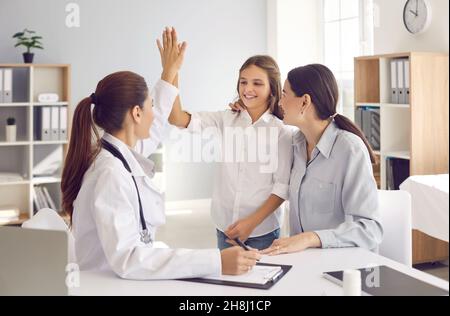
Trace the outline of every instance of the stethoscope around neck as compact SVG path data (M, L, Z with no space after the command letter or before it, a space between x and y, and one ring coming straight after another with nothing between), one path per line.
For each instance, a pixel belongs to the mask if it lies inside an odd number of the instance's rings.
M147 227L142 206L139 190L135 179L132 174L131 169L123 155L122 155L118 149L104 139L102 139L101 142L103 148L109 152L115 157L120 160L126 169L131 175L137 192L139 207L139 213L142 231L140 233L141 238L140 239L143 243L148 244L152 242L152 239Z

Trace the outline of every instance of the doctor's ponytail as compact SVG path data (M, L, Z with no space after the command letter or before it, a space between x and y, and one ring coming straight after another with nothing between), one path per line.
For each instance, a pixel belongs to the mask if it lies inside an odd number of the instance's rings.
M97 86L95 93L92 93L90 97L84 98L75 109L70 137L69 147L63 170L61 186L62 196L62 208L72 219L73 208L73 204L81 188L83 177L101 150L99 134L97 130L97 126L106 132L111 134L122 129L126 114L137 105L142 108L148 95L148 88L144 78L137 74L127 71L112 73L100 81ZM93 111L91 111L92 104L94 107Z
M100 150L99 141L99 135L92 118L91 111L92 99L89 97L82 100L75 109L68 152L66 158L62 176L61 188L63 197L62 202L62 209L72 217L73 207L73 203L81 187L83 176Z

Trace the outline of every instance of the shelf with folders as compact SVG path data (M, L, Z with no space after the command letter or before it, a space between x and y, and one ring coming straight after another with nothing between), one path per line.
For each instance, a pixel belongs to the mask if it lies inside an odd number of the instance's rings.
M376 111L379 116L377 126L366 128L359 123L363 131L371 131L375 128L379 134L375 134L376 144L371 142L374 148L379 151L381 180L380 187L386 190L388 181L387 159L401 159L410 161L409 175L424 174L448 173L448 85L448 55L437 53L406 52L393 54L357 57L355 61L355 114L363 110ZM370 142L372 135L365 133Z
M397 190L404 179L410 176L444 174L448 174L449 138L449 92L448 88L449 72L449 65L448 54L444 53L420 52L406 52L391 54L359 57L355 58L355 113L364 109L376 109L379 113L379 136L379 150L380 188ZM429 237L418 231L413 231L413 263L429 262L448 256L448 242L445 246L439 241L430 241Z
M1 85L0 92L0 213L3 207L14 207L20 210L20 220L31 217L41 205L52 206L57 211L61 210L61 197L60 186L62 169L65 156L67 152L70 127L70 65L64 64L0 64ZM14 118L16 131L14 140L6 137L7 118ZM53 203L41 203L37 206L35 195L35 188L43 188L43 194ZM51 95L52 99L44 99L44 95ZM7 77L5 90L5 72Z

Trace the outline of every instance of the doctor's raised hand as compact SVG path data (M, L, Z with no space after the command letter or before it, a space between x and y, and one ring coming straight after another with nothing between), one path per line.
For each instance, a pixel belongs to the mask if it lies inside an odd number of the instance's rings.
M178 72L181 67L183 62L184 56L187 46L186 42L178 43L178 36L175 28L166 27L162 34L162 39L157 41L157 45L160 53L162 66L163 68L162 79L170 83L173 83L176 77Z

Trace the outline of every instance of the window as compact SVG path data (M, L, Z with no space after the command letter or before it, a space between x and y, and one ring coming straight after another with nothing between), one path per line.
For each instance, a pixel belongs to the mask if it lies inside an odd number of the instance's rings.
M338 112L352 119L354 118L354 57L362 55L373 55L373 0L323 0L323 4L324 60L325 64L333 71L338 81L340 92L340 99L338 107Z

